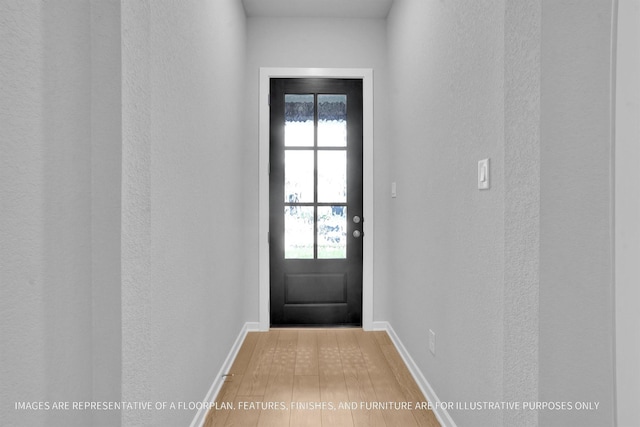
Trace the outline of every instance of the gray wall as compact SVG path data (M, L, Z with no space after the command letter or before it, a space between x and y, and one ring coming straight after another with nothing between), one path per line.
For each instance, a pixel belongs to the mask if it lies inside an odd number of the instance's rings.
M49 425L84 426L91 423L91 412L14 411L14 401L84 400L92 394L92 352L91 291L92 265L91 208L91 43L90 6L88 1L43 2L35 1L2 1L0 5L0 111L2 127L0 149L0 264L2 361L0 387L0 418L5 425Z
M123 142L122 253L123 260L122 317L122 399L128 401L198 401L204 398L245 320L242 281L244 268L242 198L244 174L242 137L245 46L245 16L240 2L229 0L213 2L155 0L122 3L123 48ZM123 412L123 425L187 425L195 415L187 410Z
M499 1L437 1L401 0L395 2L388 20L392 131L394 138L392 177L397 183L398 195L393 204L390 225L393 235L390 251L391 274L394 279L393 292L389 301L391 314L389 320L440 399L446 401L490 401L502 399L503 357L504 195L504 4ZM451 415L458 425L502 425L500 412L452 411ZM490 191L477 191L477 161L484 158L491 158L492 187ZM436 332L436 356L429 353L428 330Z
M503 336L504 353L503 370L503 400L515 402L534 402L538 400L538 356L540 240L540 65L541 2L527 0L505 1L505 91L505 135L504 158L505 211L504 222L505 249ZM538 426L538 415L536 411L512 410L503 413L503 425Z
M540 424L546 426L604 426L613 424L613 320L611 244L612 171L611 167L612 153L610 112L611 92L611 46L612 2L608 0L581 2L558 0L544 0L542 4L541 75L541 148L540 258L539 397L541 401L593 401L601 403L597 411L549 411L540 413Z
M14 411L14 401L200 401L206 394L244 322L242 228L243 155L243 103L245 52L245 15L240 3L232 0L203 3L195 1L136 2L73 0L52 2L10 1L0 3L1 112L2 124L0 197L2 345L1 418L7 425L141 425L168 426L188 424L196 413L189 411L54 411Z
M392 127L395 140L391 178L398 181L398 197L392 210L391 276L396 280L390 304L390 321L441 400L582 401L600 402L598 411L450 413L458 425L613 425L611 230L611 162L610 111L611 2L607 0L583 2L552 0L541 2L462 1L434 2L397 0L391 12L388 26ZM476 190L476 160L491 157L493 188L487 193ZM436 357L428 352L427 329L436 331Z
M386 301L389 282L388 263L389 231L388 225L389 195L388 161L392 147L388 132L389 114L387 81L386 34L385 21L381 19L287 18L250 17L248 22L246 93L246 140L244 168L245 174L244 206L246 231L245 238L245 248L251 248L253 255L246 258L246 284L247 320L258 321L258 238L258 182L258 96L260 67L372 68L374 72L374 163L375 173L374 188L375 208L374 297L374 319L387 319L387 308Z
M121 9L119 0L91 0L91 67L92 77L91 100L91 144L92 226L91 230L92 280L92 332L93 354L92 399L96 401L121 401L121 350L122 332L121 309L121 232L122 144L122 96L121 25ZM118 425L122 411L94 411L92 426L109 426Z

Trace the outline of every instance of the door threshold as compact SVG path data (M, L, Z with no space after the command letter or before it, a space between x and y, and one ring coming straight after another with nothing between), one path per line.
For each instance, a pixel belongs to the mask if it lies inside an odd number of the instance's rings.
M324 330L347 329L362 329L362 325L312 325L308 326L302 325L279 325L270 327L269 330L300 330L304 331L313 330Z

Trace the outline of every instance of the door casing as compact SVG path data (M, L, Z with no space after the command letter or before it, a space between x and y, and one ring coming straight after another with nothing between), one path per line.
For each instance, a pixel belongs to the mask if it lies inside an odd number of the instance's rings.
M373 70L365 68L350 69L336 68L272 68L262 67L260 71L259 94L259 241L259 328L263 331L269 330L270 321L269 310L270 274L268 234L269 230L269 177L268 173L269 163L269 84L271 78L314 78L349 78L362 79L363 83L363 195L364 199L363 212L363 232L366 237L363 241L363 290L362 325L364 330L373 330L373 250L374 246L373 177Z

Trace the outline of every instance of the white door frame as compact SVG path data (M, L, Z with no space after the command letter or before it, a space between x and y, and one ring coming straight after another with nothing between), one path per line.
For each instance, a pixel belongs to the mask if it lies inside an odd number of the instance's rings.
M268 103L270 82L270 78L311 78L315 77L326 78L354 78L363 80L363 189L364 193L363 218L363 229L365 237L363 241L363 293L362 324L364 330L371 330L373 322L373 213L373 97L373 69L314 68L260 68L259 99L260 103L259 114L259 304L259 316L260 330L267 331L270 325L269 306L270 282L270 273L268 236L269 226L269 177L268 173L269 157L269 108Z

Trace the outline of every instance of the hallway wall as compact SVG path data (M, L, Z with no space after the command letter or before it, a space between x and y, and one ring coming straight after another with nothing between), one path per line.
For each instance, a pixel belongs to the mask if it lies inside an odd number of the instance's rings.
M505 412L449 411L457 425L613 425L611 226L611 129L610 116L611 0L581 2L554 0L537 2L467 1L431 2L396 0L388 20L392 133L395 138L391 178L398 181L398 195L391 212L391 276L396 279L390 303L390 322L442 401L591 401L600 404L597 411L535 411ZM481 192L476 189L477 160L491 157L492 190ZM436 356L428 351L428 328L436 331Z
M388 173L389 167L388 159L392 148L388 130L389 114L387 81L386 34L385 21L381 19L297 18L250 17L248 21L246 95L245 102L249 106L244 117L246 122L246 140L244 169L246 174L244 194L245 218L245 246L252 249L254 255L246 258L246 277L247 320L258 321L258 239L266 238L258 234L258 193L259 189L258 162L259 148L258 139L259 69L263 67L373 68L374 72L374 167L375 233L370 238L375 238L374 269L374 319L387 319L387 306L386 301L389 287L388 256L389 229L387 225L390 202Z
M391 324L441 400L446 401L502 401L503 367L504 182L504 3L500 1L448 1L396 0L388 19L392 133L394 137L391 179L397 182L398 195L392 206L390 226L394 231L390 249L393 290L389 303ZM502 414L497 411L452 411L451 415L458 426L485 425L502 425ZM477 190L477 161L485 158L491 160L491 190ZM430 354L428 345L429 329L436 333L436 355Z
M0 3L1 112L3 127L0 162L0 209L2 313L1 420L12 425L112 425L120 423L119 411L15 411L14 401L201 401L244 323L242 225L243 156L242 104L245 58L245 16L240 2L154 1L122 2L118 0L74 1L9 1ZM184 425L190 422L196 411L122 411L122 425Z
M613 347L612 202L612 129L611 116L612 0L581 2L566 0L542 0L541 77L541 140L540 281L539 396L541 401L599 401L598 411L545 411L540 413L540 424L546 426L612 426L614 418L613 394Z
M51 425L82 426L91 425L91 412L82 412L13 410L15 401L83 401L92 395L91 236L91 36L89 1L50 2L10 0L0 2L0 126L0 286L1 337L0 354L0 418L4 425Z
M189 402L203 399L245 321L244 289L241 285L246 255L243 245L243 134L245 43L245 17L241 2L233 0L203 2L195 0L143 0L122 3L123 51L123 75L122 316L122 399L126 401L148 401ZM180 410L123 412L123 426L163 426L188 425L196 412Z

